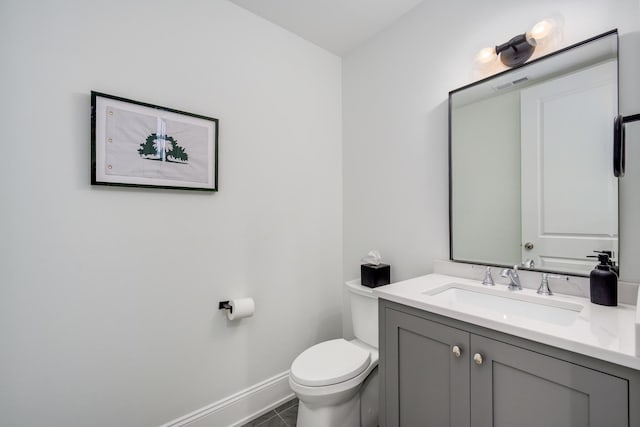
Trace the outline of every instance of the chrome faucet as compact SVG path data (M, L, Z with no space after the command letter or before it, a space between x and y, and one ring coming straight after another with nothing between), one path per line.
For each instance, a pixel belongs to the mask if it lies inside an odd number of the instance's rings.
M551 278L563 279L568 281L570 279L569 276L549 274L550 273L542 273L540 286L537 291L538 294L549 296L554 295L549 286L548 280Z
M533 269L531 268L535 268L535 263L533 259L527 259L520 265L523 267Z
M541 282L541 283L537 291L537 293L543 295L551 296L554 294L553 293L549 287L548 280L549 276L548 273L542 273Z
M508 285L508 289L512 291L523 290L521 285L520 280L518 273L518 268L516 264L512 269L504 269L501 273L501 277L508 278L510 279L510 283Z
M482 285L489 286L494 286L495 284L493 278L491 274L491 267L487 266L485 270L485 274L484 278L482 282Z
M476 269L480 269L480 268L484 269L484 277L482 281L482 285L487 286L494 286L495 284L492 275L491 267L489 266L475 265L471 265L471 268Z

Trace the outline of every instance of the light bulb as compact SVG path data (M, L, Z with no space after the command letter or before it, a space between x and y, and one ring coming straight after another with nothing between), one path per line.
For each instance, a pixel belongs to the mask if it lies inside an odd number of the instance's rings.
M537 41L541 40L548 36L554 29L554 23L551 19L547 19L539 22L534 25L531 30L527 35L527 39L532 38Z
M475 61L480 64L487 64L495 60L497 57L495 50L495 48L491 47L486 47L478 52L475 57Z

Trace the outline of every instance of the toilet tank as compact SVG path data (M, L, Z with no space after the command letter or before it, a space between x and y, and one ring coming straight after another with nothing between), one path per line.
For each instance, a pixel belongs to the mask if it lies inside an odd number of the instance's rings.
M349 298L351 313L353 331L356 338L373 347L378 349L378 298L373 293L372 289L361 285L360 279L345 282L349 294Z

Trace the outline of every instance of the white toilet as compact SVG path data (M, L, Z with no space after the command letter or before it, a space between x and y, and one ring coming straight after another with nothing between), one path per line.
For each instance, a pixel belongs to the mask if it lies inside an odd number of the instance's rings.
M323 342L309 348L300 354L293 362L290 370L289 383L299 400L297 427L376 427L378 423L378 302L371 289L360 285L358 280L345 283L349 292L353 330L356 338L350 341L338 339Z

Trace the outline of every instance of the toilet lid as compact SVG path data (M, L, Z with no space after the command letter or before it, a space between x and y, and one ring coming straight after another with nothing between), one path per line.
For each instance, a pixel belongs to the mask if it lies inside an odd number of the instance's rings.
M362 373L370 363L370 352L343 339L336 339L317 344L304 351L293 362L290 372L293 380L299 384L309 386L324 386L339 383L350 379Z

